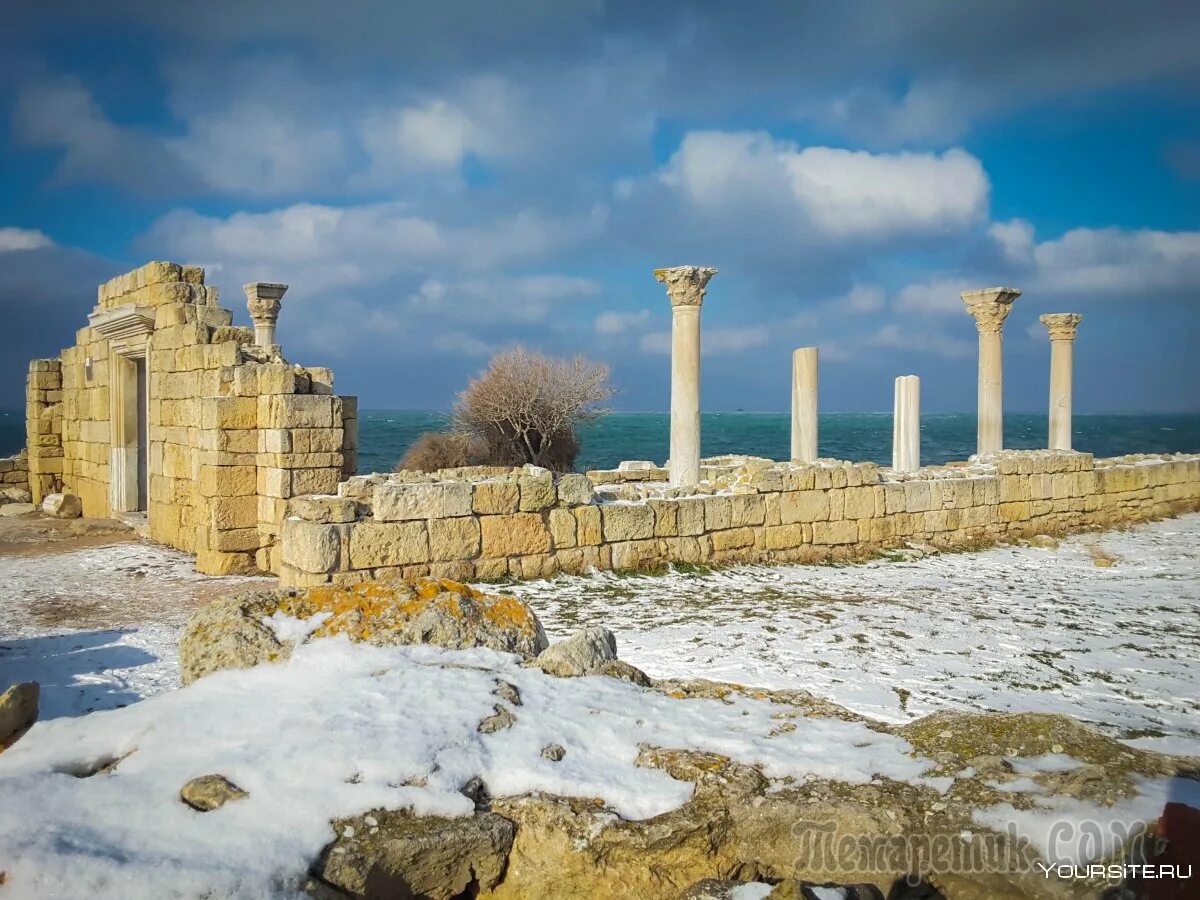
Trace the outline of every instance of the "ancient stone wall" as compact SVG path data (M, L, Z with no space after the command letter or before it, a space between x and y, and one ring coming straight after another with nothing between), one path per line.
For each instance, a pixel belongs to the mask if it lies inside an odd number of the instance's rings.
M203 268L155 261L100 286L97 305L75 343L56 359L34 360L30 365L27 402L28 470L35 503L51 490L65 490L81 497L85 516L106 517L144 511L150 538L196 555L198 570L209 573L277 569L277 536L289 497L335 491L340 480L354 471L357 439L355 398L334 396L331 370L291 365L272 347L255 346L252 329L232 325L232 312L217 305L217 290L205 284Z
M826 461L801 465L743 458L705 459L698 488L672 488L661 480L664 471L645 464L608 472L557 477L537 468L445 470L428 477L406 473L352 477L338 486L338 496L293 498L283 521L280 576L284 584L348 583L371 577L434 575L462 580L545 577L561 572L646 569L669 563L709 564L836 561L863 558L887 548L922 542L946 549L999 540L1135 522L1200 509L1200 455L1093 460L1090 454L1061 451L1004 451L966 466L928 467L902 475L869 463Z
M28 453L26 449L10 457L0 458L0 489L11 487L28 489L29 483L29 476Z

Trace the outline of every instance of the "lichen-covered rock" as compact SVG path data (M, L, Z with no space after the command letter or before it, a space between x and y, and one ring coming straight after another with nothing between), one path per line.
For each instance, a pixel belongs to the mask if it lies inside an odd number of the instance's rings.
M598 674L603 664L617 659L615 635L608 629L598 626L593 626L581 630L570 637L551 645L540 653L535 661L536 665L548 674L558 677L577 677L592 674Z
M216 774L211 774L192 779L184 785L180 792L180 799L189 806L200 812L208 812L219 808L229 802L245 798L250 795L235 785L223 776Z
M42 511L47 514L56 518L67 519L79 518L82 514L82 502L76 495L68 493L53 493L45 496L42 505Z
M0 749L8 746L36 721L39 709L40 687L37 682L17 683L0 694Z
M314 872L322 880L354 898L424 898L446 900L462 896L473 896L496 887L504 874L514 835L514 825L500 816L487 812L464 818L419 817L405 811L377 811L333 823L337 838L324 852Z
M323 586L300 590L265 591L219 600L198 610L190 619L180 642L181 683L187 684L208 673L229 668L241 668L288 658L298 641L343 634L353 641L383 646L424 643L455 649L483 647L531 658L546 648L548 643L540 622L527 604L513 597L485 594L461 583L443 579L420 579L414 582L364 582L349 586Z

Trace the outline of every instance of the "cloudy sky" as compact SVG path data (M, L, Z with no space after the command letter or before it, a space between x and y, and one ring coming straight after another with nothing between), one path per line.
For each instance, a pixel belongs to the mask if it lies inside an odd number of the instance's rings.
M1200 410L1200 3L708 2L702 3L511 0L223 2L18 0L6 9L0 56L0 406L19 406L25 359L65 347L94 304L96 283L153 258L203 264L240 321L247 322L241 284L252 279L289 282L279 333L290 360L336 367L339 388L373 407L442 408L494 351L519 342L556 353L582 352L611 363L622 409L667 408L670 305L651 268L691 263L719 267L703 309L705 409L786 409L791 348L820 345L824 410L887 410L896 374L920 374L927 410L974 409L975 331L958 291L1004 283L1025 290L1005 328L1008 408L1044 409L1049 349L1039 313L1080 311L1076 400L1079 411Z

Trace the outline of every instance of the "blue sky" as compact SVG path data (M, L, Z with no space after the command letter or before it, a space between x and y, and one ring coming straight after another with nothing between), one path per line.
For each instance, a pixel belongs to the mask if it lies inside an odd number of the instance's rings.
M247 321L240 284L253 279L288 282L279 334L292 361L336 368L339 389L374 407L443 408L492 353L518 342L554 353L582 353L611 363L621 409L667 407L669 304L650 269L684 263L719 267L703 309L705 409L786 409L791 348L820 345L824 410L887 410L895 375L921 374L926 410L973 410L976 333L957 292L1001 283L1024 289L1005 330L1007 408L1044 409L1049 351L1040 313L1083 312L1076 350L1078 411L1200 411L1200 53L1200 7L1193 3L782 3L446 2L126 3L17 3L0 39L0 278L0 406L19 406L25 359L67 346L94 302L96 283L155 257L202 264L240 321Z

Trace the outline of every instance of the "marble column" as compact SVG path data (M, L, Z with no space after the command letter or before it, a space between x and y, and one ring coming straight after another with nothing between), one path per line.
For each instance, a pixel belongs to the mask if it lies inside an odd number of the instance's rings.
M1077 327L1083 317L1078 313L1044 314L1039 319L1047 327L1051 344L1051 357L1049 403L1049 425L1048 448L1058 450L1070 450L1072 446L1072 411L1073 347Z
M254 325L255 345L266 348L276 346L276 326L281 307L281 300L288 288L286 284L257 282L246 284L243 288L247 297L247 307Z
M717 269L694 266L681 266L654 270L655 279L666 286L672 307L671 406L669 477L672 486L690 486L699 482L700 438L700 313L708 282L717 273Z
M1002 329L1012 304L1022 293L1016 288L997 287L961 292L968 313L975 319L979 337L977 432L977 453L983 456L1003 449Z
M894 397L893 443L893 457L892 468L898 472L916 472L920 467L920 378L914 375L906 375L895 378Z
M791 430L791 461L812 462L818 458L818 347L806 347L794 350L792 361L792 407Z

